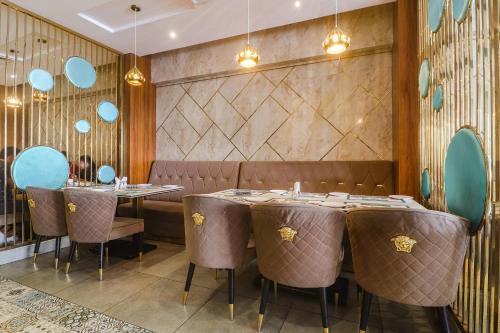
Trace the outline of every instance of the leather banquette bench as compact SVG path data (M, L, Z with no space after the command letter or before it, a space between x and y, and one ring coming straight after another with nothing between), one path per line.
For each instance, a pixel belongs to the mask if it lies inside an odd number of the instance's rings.
M332 161L270 162L258 161L252 162L180 161L155 161L152 166L149 179L150 183L157 185L175 184L184 186L184 190L180 192L153 196L147 198L144 203L145 234L147 238L162 240L178 243L184 243L184 217L182 197L189 194L205 194L232 188L249 189L289 189L297 181L301 181L302 192L315 192L326 193L335 191L366 195L389 195L394 193L394 180L393 161ZM133 216L134 212L131 202L119 205L117 212L119 216Z

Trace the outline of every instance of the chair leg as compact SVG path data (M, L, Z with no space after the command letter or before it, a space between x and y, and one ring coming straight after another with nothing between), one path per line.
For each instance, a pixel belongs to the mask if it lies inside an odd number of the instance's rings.
M73 241L71 243L70 250L67 263L66 262L65 273L68 274L69 272L70 266L72 261L76 254L77 248L77 242Z
M194 263L190 263L189 265L188 274L186 280L184 292L183 297L183 305L185 305L186 304L190 288L193 276L194 275L195 265Z
M78 261L79 261L79 254L78 247L78 243L76 243L75 251L74 256L75 260Z
M261 289L261 298L259 312L257 320L257 331L260 332L262 328L263 320L266 308L269 293L270 285L270 280L266 278L263 278L263 281Z
M437 307L439 319L442 333L451 333L451 331L448 318L448 312L447 307L439 307L438 309Z
M105 264L108 265L109 265L109 242L106 242L104 246L105 246Z
M142 262L143 253L144 237L144 233L139 233L138 236L138 245L139 257L139 261Z
M372 294L369 293L365 291L363 291L362 304L361 316L360 320L359 333L366 333L368 324L369 315L372 299Z
M54 262L55 268L57 271L59 264L60 251L61 245L61 237L56 237L55 253L55 257Z
M327 306L327 288L322 287L324 288L319 288L320 304L322 321L323 333L328 333L329 331L328 309Z
M234 319L234 308L235 288L235 269L228 269L228 303L229 315L229 319L232 320Z
M99 280L102 281L103 271L104 252L104 243L100 243L99 246L99 266L98 270L99 274Z
M40 246L42 238L42 236L38 235L36 235L36 242L34 252L33 259L33 263L36 263L38 253L39 253Z

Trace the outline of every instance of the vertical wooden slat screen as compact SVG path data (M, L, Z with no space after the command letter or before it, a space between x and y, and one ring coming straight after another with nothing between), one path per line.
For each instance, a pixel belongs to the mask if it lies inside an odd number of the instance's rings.
M420 99L420 172L429 167L432 181L431 197L428 203L431 208L439 210L446 210L443 179L444 162L448 145L455 132L463 126L467 125L476 128L482 139L488 163L490 178L490 190L484 228L471 238L458 291L456 302L452 305L452 309L466 332L500 333L499 313L500 301L499 243L500 239L500 208L498 204L498 151L500 147L498 135L498 113L500 109L500 101L497 86L500 81L499 28L500 11L498 1L494 0L471 0L468 15L460 24L453 19L453 1L447 0L441 27L436 33L431 32L428 23L428 10L429 0L419 0L419 60L429 59L431 66L431 82L428 96ZM432 103L435 89L441 84L444 90L444 105L438 113L433 109Z
M6 1L0 1L0 79L1 83L0 92L0 149L11 147L15 151L22 150L34 145L47 145L66 152L69 161L79 165L80 156L89 155L96 165L96 169L105 164L112 166L119 175L122 170L122 118L121 113L117 122L112 124L105 123L98 117L97 108L100 101L107 100L116 104L121 112L121 92L120 54L95 42L26 11ZM8 174L7 149L0 160L3 169L2 178L3 205L0 211L0 231L4 235L11 236L15 235L11 242L0 242L0 249L27 244L33 237L23 193L7 184ZM71 56L82 56L95 67L97 74L97 83L89 89L79 89L72 85L64 74L64 62ZM27 77L30 69L41 68L51 73L54 79L54 88L45 94L35 91L28 82ZM79 134L74 128L75 122L83 118L92 125L89 134ZM17 108L9 107L5 100L14 96L21 102ZM12 201L7 197L8 192L13 194ZM93 173L89 178L96 178Z

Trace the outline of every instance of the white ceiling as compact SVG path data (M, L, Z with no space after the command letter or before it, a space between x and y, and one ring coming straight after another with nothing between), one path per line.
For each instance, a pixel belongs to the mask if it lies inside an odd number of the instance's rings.
M10 0L15 4L49 19L111 47L124 53L133 52L133 12L128 8L134 3L143 9L137 16L138 27L137 34L137 54L142 55L152 54L247 33L247 1L243 0L73 0ZM335 0L251 0L251 30L256 31L330 15L335 12ZM339 11L342 12L391 2L395 0L339 0ZM172 30L177 36L174 40L170 36ZM296 1L300 1L300 7L295 6Z

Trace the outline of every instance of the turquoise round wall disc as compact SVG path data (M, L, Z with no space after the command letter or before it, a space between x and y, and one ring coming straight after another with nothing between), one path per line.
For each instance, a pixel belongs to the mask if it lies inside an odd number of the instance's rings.
M64 68L65 74L69 81L74 85L79 88L85 89L91 87L95 84L96 80L96 72L93 66L86 60L80 57L73 56L67 59Z
M37 68L32 70L31 70L28 76L28 81L31 86L35 89L45 92L50 91L53 87L54 83L52 75L48 72L42 69Z
M17 156L12 165L11 171L13 180L19 189L24 190L28 187L34 187L52 189L60 189L64 187L67 181L69 174L69 165L64 155L54 148L46 146L34 146L23 151Z
M119 113L118 109L117 108L114 103L107 101L101 101L98 106L98 114L101 119L105 122L110 123L114 123L118 119Z
M436 112L438 112L441 110L443 103L443 88L440 84L435 90L434 92L433 101L433 107Z
M470 7L471 1L472 0L453 0L452 5L453 3L453 16L456 21L460 23L467 17L468 11Z
M440 29L442 22L444 14L445 6L445 0L429 0L428 5L428 25L432 32L436 32Z
M105 164L98 169L97 176L98 180L102 183L107 184L112 183L115 179L116 174L114 168Z
M429 88L430 80L430 66L429 61L428 59L424 59L421 64L420 66L419 73L419 88L421 97L427 97Z
M487 165L481 141L473 130L468 128L461 128L453 137L448 147L445 161L444 176L445 196L448 208L451 213L461 216L469 220L471 224L471 229L474 233L482 226L484 214L486 209L488 186Z
M431 194L431 189L430 182L431 182L430 178L430 174L429 169L426 168L422 173L421 178L421 193L424 199L428 200L430 198Z
M75 127L76 131L82 134L85 134L89 132L91 128L91 124L86 120L80 120L75 123Z

